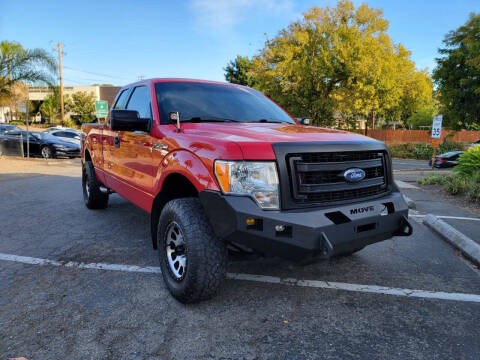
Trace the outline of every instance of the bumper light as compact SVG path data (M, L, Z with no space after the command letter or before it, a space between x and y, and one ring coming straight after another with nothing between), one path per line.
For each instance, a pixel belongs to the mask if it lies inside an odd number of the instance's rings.
M226 194L250 196L263 209L279 209L279 184L275 162L231 161L216 160L215 163L215 174L223 193Z

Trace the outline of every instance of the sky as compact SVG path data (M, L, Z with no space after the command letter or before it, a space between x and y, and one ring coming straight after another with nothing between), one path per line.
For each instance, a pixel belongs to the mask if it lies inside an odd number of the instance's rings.
M95 83L110 83L116 85L125 85L140 78L163 77L181 77L224 81L224 66L238 55L251 56L262 48L266 38L271 38L293 21L300 19L303 13L313 6L335 6L336 1L322 0L139 0L132 1L116 0L79 1L60 0L0 0L0 40L17 41L25 48L44 48L56 56L56 43L61 42L64 46L63 67L64 85L87 85ZM396 43L401 43L412 52L411 58L419 69L433 69L445 34L465 23L471 12L480 13L480 0L372 0L365 2L371 7L383 9L384 16L390 23L389 34ZM353 1L357 6L366 1Z

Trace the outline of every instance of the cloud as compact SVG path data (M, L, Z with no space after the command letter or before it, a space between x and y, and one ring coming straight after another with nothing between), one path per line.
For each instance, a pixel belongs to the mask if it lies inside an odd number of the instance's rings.
M250 16L260 14L264 14L268 16L283 16L293 12L294 4L292 0L192 0L192 8L195 14L196 22L205 28L216 31L229 31L235 28L240 23Z

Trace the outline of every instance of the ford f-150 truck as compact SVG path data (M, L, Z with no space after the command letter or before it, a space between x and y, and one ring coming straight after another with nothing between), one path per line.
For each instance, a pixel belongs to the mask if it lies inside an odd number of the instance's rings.
M82 182L85 205L91 209L106 208L110 194L114 192L151 214L151 232L153 247L158 250L162 275L168 289L175 298L184 303L199 301L213 296L226 274L228 250L280 256L305 262L335 256L352 254L370 244L397 236L407 236L413 232L408 220L408 207L393 180L390 156L384 143L359 135L337 130L309 126L296 120L274 102L256 90L244 86L207 81L180 79L150 79L125 86L119 92L105 124L83 124L82 129Z

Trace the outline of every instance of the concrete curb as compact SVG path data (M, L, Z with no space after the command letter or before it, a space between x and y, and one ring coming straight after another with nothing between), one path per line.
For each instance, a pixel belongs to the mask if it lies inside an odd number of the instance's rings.
M413 200L406 196L407 195L402 194L404 199L405 200L407 204L409 209L416 209L416 204Z
M423 224L424 224L438 234L448 242L458 249L467 257L478 265L480 265L480 245L475 242L471 239L457 230L453 227L445 222L430 214L427 214L423 220Z

